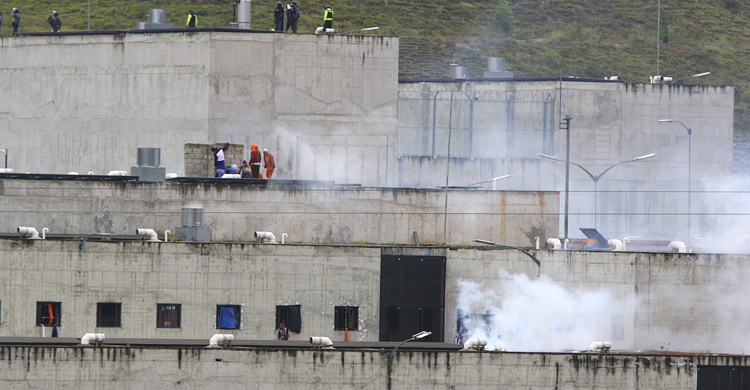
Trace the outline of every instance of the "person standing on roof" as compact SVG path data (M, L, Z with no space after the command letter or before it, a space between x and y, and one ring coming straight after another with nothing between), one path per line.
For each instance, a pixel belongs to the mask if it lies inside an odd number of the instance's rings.
M296 1L292 1L292 9L287 10L287 33L291 26L293 33L297 33L297 23L300 18L300 12Z
M61 27L61 20L57 11L52 11L53 15L54 16L49 16L47 20L51 27L53 32L59 32Z
M264 167L266 170L266 177L267 179L271 179L276 166L275 161L273 156L267 149L263 149Z
M333 16L333 12L330 6L331 5L326 5L326 7L324 13L324 29L332 29Z
M186 26L189 28L193 28L197 27L197 15L191 10L189 10L189 13L187 17Z
M18 34L18 30L20 26L21 16L20 12L18 8L13 8L12 15L13 19L12 23L13 31L13 36L17 36Z
M274 31L281 32L283 31L283 28L285 12L284 8L281 2L279 1L275 10L274 9L274 14L275 26Z
M226 143L223 148L212 147L211 150L213 152L214 156L214 164L215 166L219 166L223 169L225 169L225 157L224 153L228 148L230 143Z
M253 178L259 178L260 165L261 161L261 156L259 148L256 144L251 144L251 152L249 162Z

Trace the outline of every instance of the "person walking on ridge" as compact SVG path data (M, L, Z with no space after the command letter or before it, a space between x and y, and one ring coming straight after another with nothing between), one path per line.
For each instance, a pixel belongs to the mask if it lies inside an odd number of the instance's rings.
M13 36L17 36L18 34L18 30L20 26L21 16L20 12L17 8L13 8L12 15L13 20L12 22L13 32Z
M324 13L324 32L327 32L327 29L332 29L333 16L333 12L330 6L331 5L326 5L326 7Z
M274 11L274 16L275 26L274 31L281 32L283 32L283 28L285 12L282 2L279 1L275 10Z
M223 148L212 147L211 150L213 152L214 158L214 164L215 166L219 166L223 169L225 169L225 157L224 153L228 148L230 143L226 143Z
M189 28L193 28L197 27L197 15L191 10L189 10L189 13L187 17L186 26Z
M297 34L297 23L300 18L300 12L296 1L292 1L292 9L287 10L287 27L286 31L288 31L291 26L293 33Z
M54 16L49 16L47 20L51 27L53 32L59 32L61 27L61 20L57 11L52 11L53 15Z

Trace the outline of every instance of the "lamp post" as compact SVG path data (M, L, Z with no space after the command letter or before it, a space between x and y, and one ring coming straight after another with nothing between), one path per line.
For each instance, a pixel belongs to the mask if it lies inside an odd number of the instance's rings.
M372 27L368 28L365 28L357 30L353 30L341 33L340 35L345 35L354 32L361 32L377 30L380 28L378 27Z
M656 155L652 153L634 158L629 160L622 161L612 165L607 168L598 175L594 175L584 167L572 161L567 161L571 164L575 165L581 169L591 178L595 185L594 198L595 198L594 227L595 229L597 226L597 185L602 176L610 170L615 167L622 164L639 161L650 158ZM542 157L560 162L566 162L556 157L538 153L538 155Z
M672 123L675 122L680 124L687 130L688 138L688 232L687 243L688 251L691 246L691 241L690 237L691 233L691 138L692 130L686 125L682 122L678 120L668 119L659 119L658 122Z
M443 244L446 244L447 230L447 218L449 179L449 174L451 146L452 124L452 111L454 91L454 86L455 80L453 76L453 67L458 65L450 62L449 67L451 71L451 88L449 113L448 134L447 154L446 167L446 178L445 195L444 218L444 227Z
M392 359L395 353L400 346L407 342L417 340L428 336L432 334L432 332L430 331L422 331L418 333L413 335L412 336L412 337L399 343L390 353L388 357L388 359L389 363Z
M497 177L485 180L479 182L473 183L465 187L472 187L478 184L481 184L491 182L493 183L493 190L496 190L496 182L499 180L504 179L510 177L510 175L506 175L498 177Z
M85 244L89 237L93 235L104 236L111 236L111 234L109 233L100 233L94 232L88 234L82 239L79 245L79 250L83 250Z
M703 73L695 74L691 76L680 78L669 83L671 84L675 84L681 81L686 79L699 77L706 76L711 74L711 72L705 72Z

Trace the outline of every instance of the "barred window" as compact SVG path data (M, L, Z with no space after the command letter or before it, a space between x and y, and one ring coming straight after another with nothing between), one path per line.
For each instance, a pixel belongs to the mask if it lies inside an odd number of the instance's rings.
M105 302L98 302L97 305L97 327L121 327L121 303Z
M36 321L36 326L60 326L61 314L61 302L37 302Z
M356 331L358 330L358 306L335 306L335 319L334 330L338 330L343 331L343 330Z
M181 328L181 304L157 304L157 328Z

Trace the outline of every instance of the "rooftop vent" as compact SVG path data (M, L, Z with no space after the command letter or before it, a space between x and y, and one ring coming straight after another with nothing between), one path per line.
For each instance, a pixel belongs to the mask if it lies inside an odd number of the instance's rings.
M182 226L176 229L176 235L182 240L187 241L210 242L211 228L205 227L204 210L202 206L182 206L181 222Z
M501 57L488 57L488 71L485 71L483 77L486 78L514 78L514 72L505 70L506 63L505 58Z
M138 176L138 180L148 182L163 181L165 180L166 168L160 166L160 148L137 148L137 167L131 167L131 176Z
M136 22L136 30L157 29L175 29L175 23L167 23L167 15L165 9L149 9L149 22Z
M452 67L452 78L455 79L468 79L469 77L469 68L466 66L456 66Z
M204 218L204 211L203 207L199 206L183 206L182 209L182 227L191 227L204 226L205 223Z
M251 29L251 0L239 0L237 3L237 28L247 30Z

